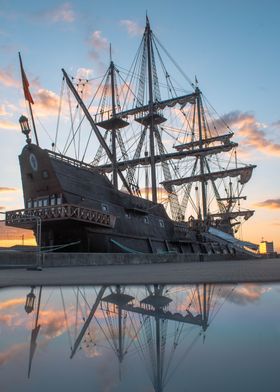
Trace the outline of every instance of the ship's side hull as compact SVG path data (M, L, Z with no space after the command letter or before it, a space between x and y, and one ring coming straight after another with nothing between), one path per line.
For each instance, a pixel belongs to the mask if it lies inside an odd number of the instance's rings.
M46 248L67 251L92 252L129 252L152 253L176 252L189 254L199 258L226 257L234 257L236 251L227 245L204 240L198 231L190 229L187 224L174 222L168 216L163 206L142 198L131 195L115 189L106 177L89 167L83 167L75 162L71 162L59 158L53 154L34 145L30 144L25 146L19 158L21 170L25 207L26 211L40 218L40 244ZM37 227L38 219L33 222L34 232L38 235Z

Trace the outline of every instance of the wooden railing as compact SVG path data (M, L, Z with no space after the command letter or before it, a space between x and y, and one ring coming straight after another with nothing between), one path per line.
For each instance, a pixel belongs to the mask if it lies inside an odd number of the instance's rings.
M96 210L80 206L67 204L61 204L61 205L32 208L10 211L6 212L6 226L23 227L27 228L32 226L40 217L41 222L68 220L73 220L91 223L97 225L108 227L114 227L116 218L115 216Z

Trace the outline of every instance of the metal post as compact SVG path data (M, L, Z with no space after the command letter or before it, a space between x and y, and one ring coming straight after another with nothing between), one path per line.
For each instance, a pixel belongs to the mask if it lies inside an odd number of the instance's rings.
M37 216L35 217L36 221L36 228L37 246L37 256L36 269L40 270L42 269L41 260L41 218Z

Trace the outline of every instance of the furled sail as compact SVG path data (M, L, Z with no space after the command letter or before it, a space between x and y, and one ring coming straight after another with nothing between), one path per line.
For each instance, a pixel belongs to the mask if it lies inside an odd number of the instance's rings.
M187 103L194 104L196 94L195 93L191 93L191 94L184 95L179 97L176 97L161 101L157 101L153 104L153 108L155 112L159 109L162 110L167 107L172 107L178 104L182 106L180 107L184 107ZM125 117L129 115L134 115L145 112L145 111L149 111L149 105L142 105L139 107L134 108L124 111L120 112L116 115L119 117Z
M245 220L249 219L253 215L255 211L253 210L245 210L241 211L235 211L227 212L213 213L209 215L213 218L227 218L234 219L240 217L244 217Z
M155 156L155 163L164 162L170 160L177 159L181 159L188 156L203 156L217 154L230 151L233 148L239 145L236 143L230 142L228 145L224 145L201 148L185 151L180 151L172 153L161 154ZM150 164L150 157L142 157L140 158L123 161L118 162L118 166L119 170L124 170L130 167L141 165L145 165ZM106 164L97 166L98 170L102 172L110 173L112 170L112 164Z
M233 135L233 133L227 133L229 134L219 135L214 137L210 137L200 140L202 141L197 140L195 141L182 144L173 147L177 150L191 149L202 144L208 144L220 141L224 143L224 144L228 144L230 141L230 139Z
M246 167L224 170L216 172L201 174L193 176L187 177L166 181L160 182L165 186L176 185L180 185L188 183L192 183L198 181L203 181L214 180L227 177L235 177L240 175L240 179L239 181L242 185L246 183L250 180L253 170L256 166L255 165L245 166Z

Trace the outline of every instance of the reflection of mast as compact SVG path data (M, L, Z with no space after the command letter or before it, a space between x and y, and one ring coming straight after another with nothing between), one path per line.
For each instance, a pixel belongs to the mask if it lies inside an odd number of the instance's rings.
M117 356L119 363L122 363L124 357L127 353L127 348L125 344L126 314L126 310L124 313L123 307L128 306L128 307L132 306L132 302L134 299L134 297L124 293L120 285L116 285L116 291L107 296L102 298L102 308L105 312L107 317L108 322L107 324L109 331L109 333L113 343L112 347ZM114 328L113 323L113 319L115 315L117 319L116 331Z
M40 286L39 295L37 306L36 317L35 322L35 326L32 330L31 334L30 347L29 357L28 374L28 378L30 378L32 363L33 358L36 350L37 344L37 339L40 329L41 326L38 324L40 307L41 302L42 286Z
M163 363L165 351L166 335L167 328L163 328L162 332L162 325L165 321L164 319L160 319L159 315L168 305L172 301L169 297L163 296L163 290L164 286L160 285L159 286L155 285L154 288L154 293L149 296L141 301L141 304L143 304L149 308L150 307L154 308L155 314L155 339L156 345L155 349L156 353L156 362L155 377L153 381L155 392L163 392Z
M70 358L73 358L78 348L79 347L85 333L88 328L91 321L99 305L101 299L106 289L106 286L102 286L98 294L95 302L91 310L89 315L82 328L74 344L74 346L71 352Z
M101 289L86 321L75 343L70 357L73 358L90 325L98 306L100 306L104 317L101 321L96 317L97 323L121 365L133 342L139 350L139 355L144 361L155 392L163 392L171 377L200 338L206 331L222 305L220 299L225 300L232 291L232 287L226 286L217 286L209 284L198 284L198 285L186 288L187 297L179 288L183 301L182 306L177 307L177 303L172 296L172 288L167 289L162 285L146 286L148 295L141 300L125 293L125 286L118 286L110 288L111 292L103 297L106 288ZM177 355L177 360L174 367L174 358L176 350L184 335L196 329L184 330L186 324L198 328L193 339L184 347L183 352ZM135 335L127 334L127 320L129 320ZM174 328L173 343L166 338ZM133 317L133 314L139 315L139 319Z

